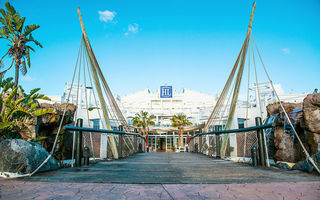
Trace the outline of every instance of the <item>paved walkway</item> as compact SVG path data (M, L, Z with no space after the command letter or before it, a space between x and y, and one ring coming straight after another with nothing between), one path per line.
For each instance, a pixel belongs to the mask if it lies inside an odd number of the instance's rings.
M320 186L319 182L279 183L236 184L123 184L101 183L59 183L37 182L9 181L4 181L0 179L0 199L13 200L32 200L30 199L38 200L51 199L72 200L109 199L143 199L158 200L156 199L170 200L174 199L179 200L185 200L190 199L194 200L207 199L223 199L228 200L239 199L248 200L267 199L284 200L289 199L316 200L320 199Z
M71 168L50 172L41 173L29 178L10 180L0 179L0 199L121 199L246 199L304 199L320 199L320 180L319 176L303 173L296 171L288 171L276 169L268 169L254 168L245 164L235 163L228 161L218 160L197 154L189 153L145 153L135 155L129 158L110 162L101 162L88 168L83 168L73 169Z
M247 164L239 163L212 158L201 154L189 153L141 153L128 158L109 162L101 162L95 165L89 167L75 168L68 168L56 171L41 173L29 178L21 179L27 181L50 182L83 182L87 183L91 182L98 183L142 183L177 184L181 183L188 184L194 183L195 184L199 183L203 184L210 183L220 184L233 183L255 183L278 182L303 182L320 181L320 177L297 171L292 171L280 170L276 168L266 169L252 167Z

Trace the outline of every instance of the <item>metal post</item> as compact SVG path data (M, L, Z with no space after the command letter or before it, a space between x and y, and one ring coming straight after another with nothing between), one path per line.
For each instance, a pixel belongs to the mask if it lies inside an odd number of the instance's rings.
M135 134L134 139L134 153L138 152L137 151L137 136Z
M76 134L76 151L75 162L75 166L77 167L81 166L82 152L82 131L77 131ZM83 127L83 119L78 119L77 122L76 126L79 127Z
M260 129L258 130L257 131L258 144L259 160L259 165L264 166L265 168L266 164L265 157L265 151L266 153L264 143L263 131ZM260 117L257 117L255 118L256 126L258 126L262 125L262 121Z
M216 158L221 158L220 151L220 135L218 134L216 134Z
M194 147L193 152L195 152L195 138L193 138L193 149ZM195 134L196 134L194 130L193 131L193 136L195 136Z
M118 150L119 154L118 152L119 155L119 158L122 158L122 154L123 144L123 135L121 132L119 135L119 143ZM123 127L121 124L119 127L119 131L123 131Z
M134 138L134 153L137 153L138 152L137 145L137 135L135 135ZM134 132L134 133L138 133L138 131L135 127Z
M84 166L89 166L90 151L90 149L87 145L86 147L85 145L83 153L84 161Z
M251 149L251 154L252 164L253 166L257 166L258 162L257 164L257 150L256 146L252 146Z
M139 138L139 143L138 152L141 153L142 153L143 149L142 151L143 145L142 144L142 140L143 139Z
M201 153L202 147L203 143L202 145L203 141L202 140L202 136L203 135L199 136L199 148L198 152ZM202 133L202 129L201 130L200 128L199 133Z

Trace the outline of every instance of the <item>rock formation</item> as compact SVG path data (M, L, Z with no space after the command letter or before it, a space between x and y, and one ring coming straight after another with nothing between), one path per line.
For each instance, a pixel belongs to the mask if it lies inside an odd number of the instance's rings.
M318 145L320 130L320 94L309 94L304 100L302 104L300 103L297 104L293 103L283 103L283 105L290 118L291 121L294 125L299 137L307 150L311 155L316 153L318 149ZM268 136L274 138L271 146L269 146L272 157L276 160L291 162L296 162L304 160L306 158L304 153L285 116L279 104L272 104L267 106L268 117L273 116L275 117L274 122L275 128L272 136Z
M320 94L310 94L304 99L303 104L303 118L301 121L301 128L303 128L304 129L307 140L307 147L311 154L315 154L318 150L318 145L320 133Z
M46 159L49 154L40 144L19 139L13 139L11 140L5 140L0 143L0 172L2 176L10 176L10 173L27 174L32 172ZM46 164L45 164L40 168L39 172L43 171L54 170L58 169L58 164L55 158L51 157Z
M310 172L316 172L316 170L314 166L312 165L310 161L306 159L307 160L297 162L293 167L292 169L296 170L300 170ZM320 165L320 152L317 152L317 153L311 156L315 163L318 167L319 169Z
M27 125L30 131L26 130L26 131L20 133L23 139L30 141L30 140L45 137L46 139L40 141L44 148L51 152L58 130L64 111L66 104L62 104L56 103L52 104L48 103L40 103L39 106L46 109L52 109L53 112L41 116L30 121L31 122ZM59 135L57 146L54 155L58 160L62 160L67 156L64 154L71 155L71 144L65 144L71 141L72 143L72 137L67 139L67 137L64 133L62 128ZM76 106L73 104L68 104L62 127L66 125L72 125L73 121L74 114L76 110Z

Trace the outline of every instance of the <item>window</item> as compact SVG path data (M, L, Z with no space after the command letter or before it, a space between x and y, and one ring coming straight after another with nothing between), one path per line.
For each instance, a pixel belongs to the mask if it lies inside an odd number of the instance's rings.
M95 119L91 121L93 121L93 128L95 129L99 129L100 127L100 120L99 119Z
M245 120L244 118L238 118L238 127L239 129L244 128Z

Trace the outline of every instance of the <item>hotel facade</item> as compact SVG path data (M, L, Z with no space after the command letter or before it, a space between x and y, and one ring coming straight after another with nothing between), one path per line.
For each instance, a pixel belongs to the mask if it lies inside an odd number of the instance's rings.
M149 136L149 146L151 151L176 151L178 142L178 129L171 126L171 119L173 115L182 114L186 115L188 119L193 125L185 128L185 132L183 142L186 147L187 143L187 137L196 133L195 130L202 128L209 117L218 99L218 95L215 96L188 89L184 89L177 91L173 86L159 86L159 89L153 92L148 89L141 90L134 93L123 96L115 95L114 96L119 106L129 125L132 125L132 120L136 113L142 111L146 111L151 115L155 115L155 126L150 127ZM98 109L91 111L88 120L87 107L92 107L96 106L93 94L93 88L80 85L74 85L71 91L69 102L78 105L77 114L76 118L83 118L85 127L101 128L105 127L103 123L99 118ZM241 128L245 126L247 120L247 126L251 126L255 125L254 118L260 115L256 94L257 87L254 84L249 90L249 101L239 100L237 106L232 128ZM260 83L259 87L263 119L267 116L266 109L266 104L276 102L275 94L267 83ZM297 103L302 101L306 94L284 94L279 97L286 102L293 102ZM71 83L65 83L64 93L61 97L61 103L67 102L67 98L71 88ZM211 127L211 129L222 129L227 119L226 116L222 118L217 127ZM236 137L231 135L230 140L230 145L236 147ZM98 100L97 107L100 107ZM248 116L245 115L248 110ZM116 129L115 125L113 128Z

